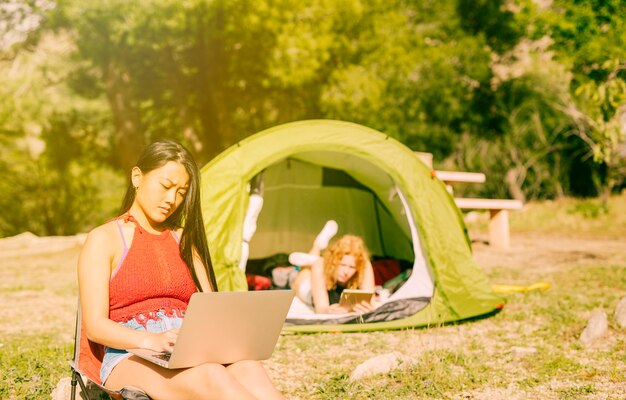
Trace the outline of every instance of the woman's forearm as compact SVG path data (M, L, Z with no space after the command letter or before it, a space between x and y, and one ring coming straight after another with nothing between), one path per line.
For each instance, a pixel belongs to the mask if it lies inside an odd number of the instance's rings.
M146 331L136 331L121 325L107 318L100 318L85 324L85 332L89 340L106 346L112 348L121 349L138 348L142 348L146 347L146 342L152 334Z

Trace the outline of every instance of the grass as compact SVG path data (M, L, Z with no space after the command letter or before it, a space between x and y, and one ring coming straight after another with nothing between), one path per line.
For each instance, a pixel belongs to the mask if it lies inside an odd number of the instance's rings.
M38 335L31 335L22 333L11 335L3 340L2 352L0 350L0 371L2 371L0 386L0 399L37 399L50 398L50 393L60 379L68 374L68 366L67 361L72 350L72 344L53 333Z
M608 212L583 214L589 201L566 199L557 202L533 203L525 210L511 216L513 239L530 245L515 252L498 252L477 244L476 257L494 283L530 283L540 280L551 281L551 289L542 292L532 291L508 294L506 306L501 312L489 318L431 328L369 333L331 333L281 336L272 358L264 363L272 379L288 398L297 399L613 399L626 399L626 331L617 326L612 314L618 301L626 295L626 249L605 251L604 241L590 239L598 236L605 223L604 238L617 239L626 237L626 225L620 214L626 207L626 195L612 198ZM70 375L67 363L72 353L76 287L74 279L76 255L77 251L46 257L4 260L0 266L0 399L47 399L59 380ZM349 379L355 367L373 356L398 351L416 361L407 367L354 382ZM603 308L609 316L609 332L588 348L577 341L591 311L597 308ZM556 240L575 235L588 241L570 244ZM581 243L589 245L585 250L576 247ZM537 251L533 242L543 246Z
M511 227L514 232L546 233L580 237L592 237L610 239L616 239L623 238L626 227L626 215L623 211L626 206L626 191L620 195L610 198L607 206L601 204L599 199L577 199L565 198L553 201L537 203L531 202L522 213L511 213Z

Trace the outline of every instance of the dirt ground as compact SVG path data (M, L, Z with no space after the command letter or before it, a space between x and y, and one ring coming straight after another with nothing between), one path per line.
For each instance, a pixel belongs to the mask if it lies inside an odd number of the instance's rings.
M69 328L73 323L73 313L75 309L75 299L67 293L77 293L75 273L78 256L84 239L84 235L64 237L39 237L26 233L13 237L0 239L0 291L5 293L0 298L0 333L14 333L23 329L46 331L55 320L46 316L57 315L61 311L61 320L66 321ZM568 264L626 264L626 241L567 238L550 236L518 235L512 234L510 249L502 250L494 249L481 240L480 235L473 235L478 239L473 242L474 257L478 264L491 276L498 276L503 270L518 270L519 282L493 282L524 285L539 281L552 270ZM5 318L4 314L17 310L23 310L24 324L16 325L7 323L13 318ZM50 313L29 313L28 309L50 310Z
M506 250L495 249L481 241L473 242L474 257L478 264L484 268L488 274L495 268L502 268L521 269L527 272L541 274L564 265L575 264L589 264L608 263L623 264L626 260L626 240L613 240L586 238L566 238L555 236L521 235L513 234L511 240L511 247Z
M511 247L505 250L495 249L483 241L484 235L472 234L474 258L488 273L492 268L522 268L527 271L532 270L545 270L545 268L557 268L561 265L575 263L579 264L587 261L591 263L620 263L626 261L626 240L615 240L584 238L565 238L556 236L513 234L511 238ZM15 269L30 268L34 266L62 266L68 269L74 269L85 235L58 237L38 237L29 233L7 238L0 238L0 267L12 265Z
M22 332L53 331L62 332L63 340L71 343L73 335L77 288L75 275L77 259L85 236L46 238L39 238L27 233L17 237L0 239L0 336L18 334ZM591 238L565 238L561 237L513 234L511 238L511 248L507 250L494 249L482 241L479 235L474 235L478 239L473 244L475 261L483 267L494 283L529 285L551 275L551 271L570 265L603 264L626 265L626 240L603 240ZM478 327L450 327L451 332L444 331L415 336L411 340L411 345L423 350L431 347L429 343L450 343L451 338L463 338L454 330L462 329L466 335ZM268 361L266 365L272 376L286 373L280 363ZM516 398L503 393L484 393L483 397L474 393L471 398ZM294 385L307 377L300 375L293 377ZM24 322L19 325L8 323L17 319ZM354 335L353 340L363 340L360 335ZM447 340L440 340L439 335L447 336ZM505 276L506 282L497 281ZM490 326L485 323L482 329L486 329ZM296 388L282 387L288 391ZM30 310L42 310L35 314Z

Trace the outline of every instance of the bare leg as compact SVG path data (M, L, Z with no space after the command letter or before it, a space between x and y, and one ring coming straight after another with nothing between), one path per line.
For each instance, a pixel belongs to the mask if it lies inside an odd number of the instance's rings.
M106 387L116 390L126 386L133 386L141 389L154 399L233 399L252 400L256 398L238 379L223 366L218 364L204 364L192 368L180 370L168 370L134 356L118 363L111 373L106 383Z
M292 281L291 288L298 294L299 292L299 288L303 281L310 278L311 273L310 269L311 265L300 265L301 269L293 282ZM308 253L315 256L320 256L321 251L314 243L313 246ZM304 299L300 299L306 302L308 302Z
M329 220L317 236L314 241L311 248L308 253L298 253L300 252L291 253L289 259L293 265L298 265L302 268L294 280L291 284L291 287L302 301L307 304L311 304L311 299L303 298L310 296L310 288L305 290L309 294L305 295L301 289L305 289L302 285L308 280L310 280L311 273L310 268L314 263L318 261L322 251L327 248L330 239L337 233L338 227L337 222L333 220Z
M283 399L282 395L274 386L270 380L264 367L258 361L240 361L228 366L227 369L246 389L259 399Z
M308 253L314 255L320 256L323 249L320 249L317 244L314 243L311 249L310 249Z
M328 220L325 225L316 237L314 241L313 246L312 252L315 251L317 252L312 254L319 254L319 252L327 248L330 240L336 234L338 230L338 225L336 221L332 220Z
M295 292L298 297L302 297L300 295L300 287L302 283L303 282L308 279L310 279L311 274L310 267L308 267L300 270L300 271L293 282L292 281L291 287ZM305 299L301 298L299 299L306 303L310 302L310 299Z

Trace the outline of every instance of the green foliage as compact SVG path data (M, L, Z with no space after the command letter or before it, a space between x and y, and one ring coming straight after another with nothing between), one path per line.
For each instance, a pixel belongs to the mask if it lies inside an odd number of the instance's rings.
M383 130L415 147L432 148L440 157L450 152L452 139L471 117L473 97L490 78L489 55L483 38L468 36L461 26L453 4L433 2L410 4L403 2L320 1L309 4L284 0L269 7L266 1L202 2L157 2L146 9L123 3L93 2L88 5L69 2L65 9L66 25L77 30L78 58L88 61L83 77L93 77L105 81L114 64L118 75L127 77L128 84L115 74L108 85L100 85L110 99L120 95L128 100L119 111L113 103L112 110L118 125L127 120L135 129L122 135L143 135L142 131L149 132L149 138L140 139L137 143L161 136L174 136L191 142L202 161L249 134L276 124L298 119L316 117L338 118L362 123Z
M624 48L626 44L626 17L622 0L599 0L579 1L555 0L550 8L538 14L536 21L537 25L536 35L542 35L549 34L555 42L554 48L559 58L563 60L565 64L572 64L576 79L584 81L589 78L600 81L606 79L607 73L602 70L602 66L607 60L624 58Z
M359 40L361 47L357 52L359 57L355 60L338 66L323 89L321 97L322 112L328 117L354 121L376 128L397 138L413 148L426 149L441 157L449 153L455 136L466 124L472 101L482 82L488 81L491 72L488 67L489 55L481 39L466 36L461 29L453 7L446 3L434 2L423 2L409 5L401 2L380 7L371 19L362 21ZM446 21L445 27L438 21Z
M591 201L582 201L577 203L572 207L568 209L568 212L572 214L577 214L581 215L586 218L596 218L602 214L608 213L608 208L606 204L599 203Z
M104 209L99 209L100 185L111 185L115 183L115 179L94 169L88 171L90 164L80 165L74 160L67 170L58 170L45 159L38 160L26 160L19 171L11 171L14 175L3 184L9 186L13 196L2 201L1 206L9 212L3 215L1 235L6 236L15 235L25 230L40 235L67 235L82 231L92 226L93 221L103 221L115 212L109 205ZM22 175L22 180L16 177Z
M623 127L619 129L624 94L625 16L619 0L535 2L531 0L487 1L318 0L304 3L293 0L177 0L133 2L114 0L11 1L20 7L0 7L10 21L2 28L20 40L0 50L0 133L6 159L2 172L29 171L34 180L16 188L24 192L37 186L63 200L82 192L95 196L105 189L86 178L95 169L112 178L117 168L128 169L145 143L163 137L178 139L189 146L201 166L224 149L255 132L284 122L313 118L333 118L357 122L389 134L414 149L434 153L437 166L486 172L489 182L466 192L489 197L552 198L570 194L593 195L602 188L619 187L625 174L622 163ZM71 208L69 213L89 218L79 198L48 203ZM41 160L27 150L33 141L46 146ZM7 227L27 221L23 215L1 229L14 232ZM74 221L58 232L79 229ZM85 183L63 183L62 175ZM601 164L591 165L588 152ZM22 23L31 18L38 23L26 26Z
M66 159L58 163L54 156L55 148L45 151L36 158L30 156L23 151L16 151L14 156L9 158L11 165L3 164L3 170L9 171L0 185L0 190L11 195L2 197L0 205L5 211L0 219L0 235L5 236L15 235L25 230L40 235L68 235L88 229L94 223L102 222L114 215L118 206L117 202L122 189L122 183L120 177L109 169L101 167L90 159L88 153L82 158ZM111 191L116 192L116 203L111 202Z
M606 199L613 188L621 184L626 173L624 162L624 156L620 150L626 140L626 126L623 118L626 108L626 85L624 81L624 48L626 44L626 15L622 1L618 0L608 1L557 1L547 10L537 14L535 35L549 35L555 41L552 47L558 60L565 65L571 65L573 76L571 87L573 98L562 103L562 107L575 126L572 131L584 141L594 160L606 167L606 172L594 178L603 189L603 198Z
M501 53L513 47L521 37L523 32L523 27L518 22L512 9L507 9L505 0L457 0L457 13L462 16L461 25L465 31L473 35L484 35L487 42L494 51ZM507 7L511 8L515 7L514 3L509 3Z
M622 120L626 114L626 82L619 78L613 77L608 80L599 84L591 80L576 89L575 94L585 113L581 122L589 125L590 133L580 132L588 137L593 154L595 160L612 164L619 161L618 146L626 141L626 131Z
M624 148L626 148L626 82L617 76L617 72L626 66L617 64L617 60L611 60L603 65L613 69L607 80L599 83L590 80L579 86L575 91L575 99L580 108L570 107L570 115L577 124L575 132L589 147L594 160L607 166L603 182L605 188L604 199L610 191L624 180L626 175L626 157L624 157Z
M486 172L488 177L486 184L478 188L465 188L477 191L477 195L504 197L514 196L522 200L536 198L550 198L562 195L567 192L568 153L575 145L565 134L568 125L566 115L556 107L569 93L570 76L562 66L554 61L545 48L547 43L526 41L517 46L512 52L501 57L492 66L494 73L491 84L495 89L491 99L498 109L497 121L502 133L495 135L465 135L457 144L457 151L454 157L455 163L465 170Z
M37 41L38 35L46 12L55 7L54 1L50 0L4 0L0 5L0 34L0 60L13 58L20 49L28 46Z
M102 205L100 200L109 199L111 190L119 190L119 176L106 164L110 157L109 140L103 115L103 104L99 99L87 100L77 97L62 83L67 75L71 74L72 68L65 58L70 41L66 36L44 35L33 51L23 51L15 58L0 63L0 100L0 138L1 146L0 171L4 178L0 183L0 189L5 196L0 197L0 206L4 211L0 217L0 236L13 235L27 230L39 235L73 234L109 217L112 212L111 204Z

